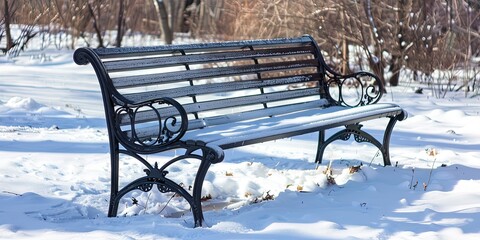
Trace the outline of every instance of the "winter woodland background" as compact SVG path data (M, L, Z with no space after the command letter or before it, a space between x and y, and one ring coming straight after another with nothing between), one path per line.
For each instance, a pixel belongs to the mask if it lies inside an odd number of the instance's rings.
M187 38L201 40L231 40L296 36L310 34L316 38L332 66L342 73L364 69L372 71L392 86L398 86L402 79L423 83L435 88L435 95L443 98L448 91L478 92L480 41L480 0L361 0L357 1L343 0L190 0L1 0L0 5L0 44L3 53L15 58L28 47L33 38L42 40L41 48L54 47L61 49L73 49L79 46L106 47L119 47L125 45L149 45L160 44L159 39L167 44ZM142 39L128 43L126 37L140 35ZM12 34L17 27L21 34Z

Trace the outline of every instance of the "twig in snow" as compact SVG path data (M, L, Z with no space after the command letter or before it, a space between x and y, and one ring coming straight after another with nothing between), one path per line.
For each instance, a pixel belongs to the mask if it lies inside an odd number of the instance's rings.
M415 168L412 168L412 175L409 187L411 190L413 186L413 182L414 176Z
M164 207L163 207L159 213L159 215L162 211L163 213L163 211L168 205L170 201L174 198L176 194L173 194L172 196L167 202Z
M415 184L413 186L413 190L415 190L418 184L418 179Z
M22 194L18 194L13 192L7 191L1 191L4 193L10 194L18 196L22 196Z
M144 208L144 214L146 214L148 203L149 199L151 195L151 192L150 192L147 197Z
M374 156L373 156L369 164L369 168L370 167L374 159L379 156L380 151L378 149L376 153Z
M436 158L434 158L434 160L432 164L432 167L430 171L428 180L426 184L424 182L424 190L425 192L427 188L430 183L431 178L435 162L436 162Z
M330 161L328 166L326 170L325 169L323 173L325 174L327 181L327 183L331 185L335 185L335 180L333 176L333 172L331 167L332 163L332 161Z

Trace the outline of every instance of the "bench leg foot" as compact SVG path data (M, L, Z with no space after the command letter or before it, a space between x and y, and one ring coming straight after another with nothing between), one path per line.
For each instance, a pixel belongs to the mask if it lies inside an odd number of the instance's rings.
M403 114L393 117L391 117L384 133L383 144L384 150L383 154L384 160L385 165L391 165L389 149L391 135L394 127L396 123L398 120L402 120L404 119L404 115Z
M326 147L323 147L325 140L325 130L320 130L322 131L319 131L317 150L315 161L316 163L320 164L322 163L323 155L325 148Z
M208 170L210 166L210 162L205 160L202 160L196 176L193 191L193 200L194 206L196 206L194 210L192 207L192 211L194 215L195 227L199 227L203 225L204 220L201 202L202 198L202 190L204 179Z
M202 207L201 203L202 199L202 191L204 180L209 168L212 163L217 163L223 160L223 155L218 155L215 151L208 147L202 142L191 143L185 154L187 156L195 155L192 153L200 149L202 156L197 155L201 161L201 162L196 175L193 190L193 202L192 210L194 217L195 223L195 227L203 226L204 220Z
M115 202L115 198L118 192L119 186L119 146L117 141L111 141L110 143L111 173L111 182L110 199L109 204L108 217L114 217L117 215L118 203L117 205L113 204Z

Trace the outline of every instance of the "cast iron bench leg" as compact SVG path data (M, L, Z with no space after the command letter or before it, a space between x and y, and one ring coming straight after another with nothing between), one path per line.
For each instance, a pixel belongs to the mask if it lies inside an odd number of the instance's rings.
M359 143L363 142L367 142L372 144L378 148L382 155L385 166L391 165L389 153L388 149L389 147L390 137L394 126L397 120L397 117L391 117L385 131L383 141L383 145L376 139L371 135L365 131L361 130L362 124L357 124L347 125L346 128L336 133L326 140L325 139L325 130L319 131L319 139L318 143L316 159L316 163L321 163L322 161L324 152L327 146L334 141L339 140L348 141L353 133L354 137L354 140Z
M149 164L137 154L123 150L116 150L112 157L112 168L111 195L108 216L113 217L117 216L118 206L122 197L131 191L138 190L148 192L156 185L160 192L164 193L169 192L173 192L179 194L189 203L194 219L195 228L203 225L204 220L201 202L202 202L202 188L205 177L212 162L217 162L222 160L208 147L195 145L188 148L185 154L174 158L167 162L159 168L156 163L154 167L148 165ZM193 188L193 194L188 193L182 186L165 177L168 173L165 168L182 159L196 159L201 161L197 171ZM131 156L142 162L150 168L146 170L147 176L136 179L118 191L118 165L119 153L126 154ZM198 150L202 151L201 155L192 153Z

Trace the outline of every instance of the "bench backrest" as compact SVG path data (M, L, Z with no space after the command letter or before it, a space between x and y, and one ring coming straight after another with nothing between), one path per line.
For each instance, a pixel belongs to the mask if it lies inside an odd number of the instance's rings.
M74 57L76 63L81 64L91 63L95 69L102 88L106 108L112 108L107 115L112 115L112 124L120 126L127 132L132 130L132 111L117 110L123 106L135 105L162 97L174 99L181 104L188 116L188 128L192 129L239 120L260 117L266 117L297 109L317 107L328 103L324 78L325 64L316 42L309 35L297 38L286 38L266 40L254 40L212 43L202 43L148 47L107 48L99 49L86 48L78 49ZM153 125L155 129L160 115L164 119L179 114L174 107L154 103L134 109L134 124L143 124L144 130ZM148 136L150 130L140 131L138 126L137 135Z

